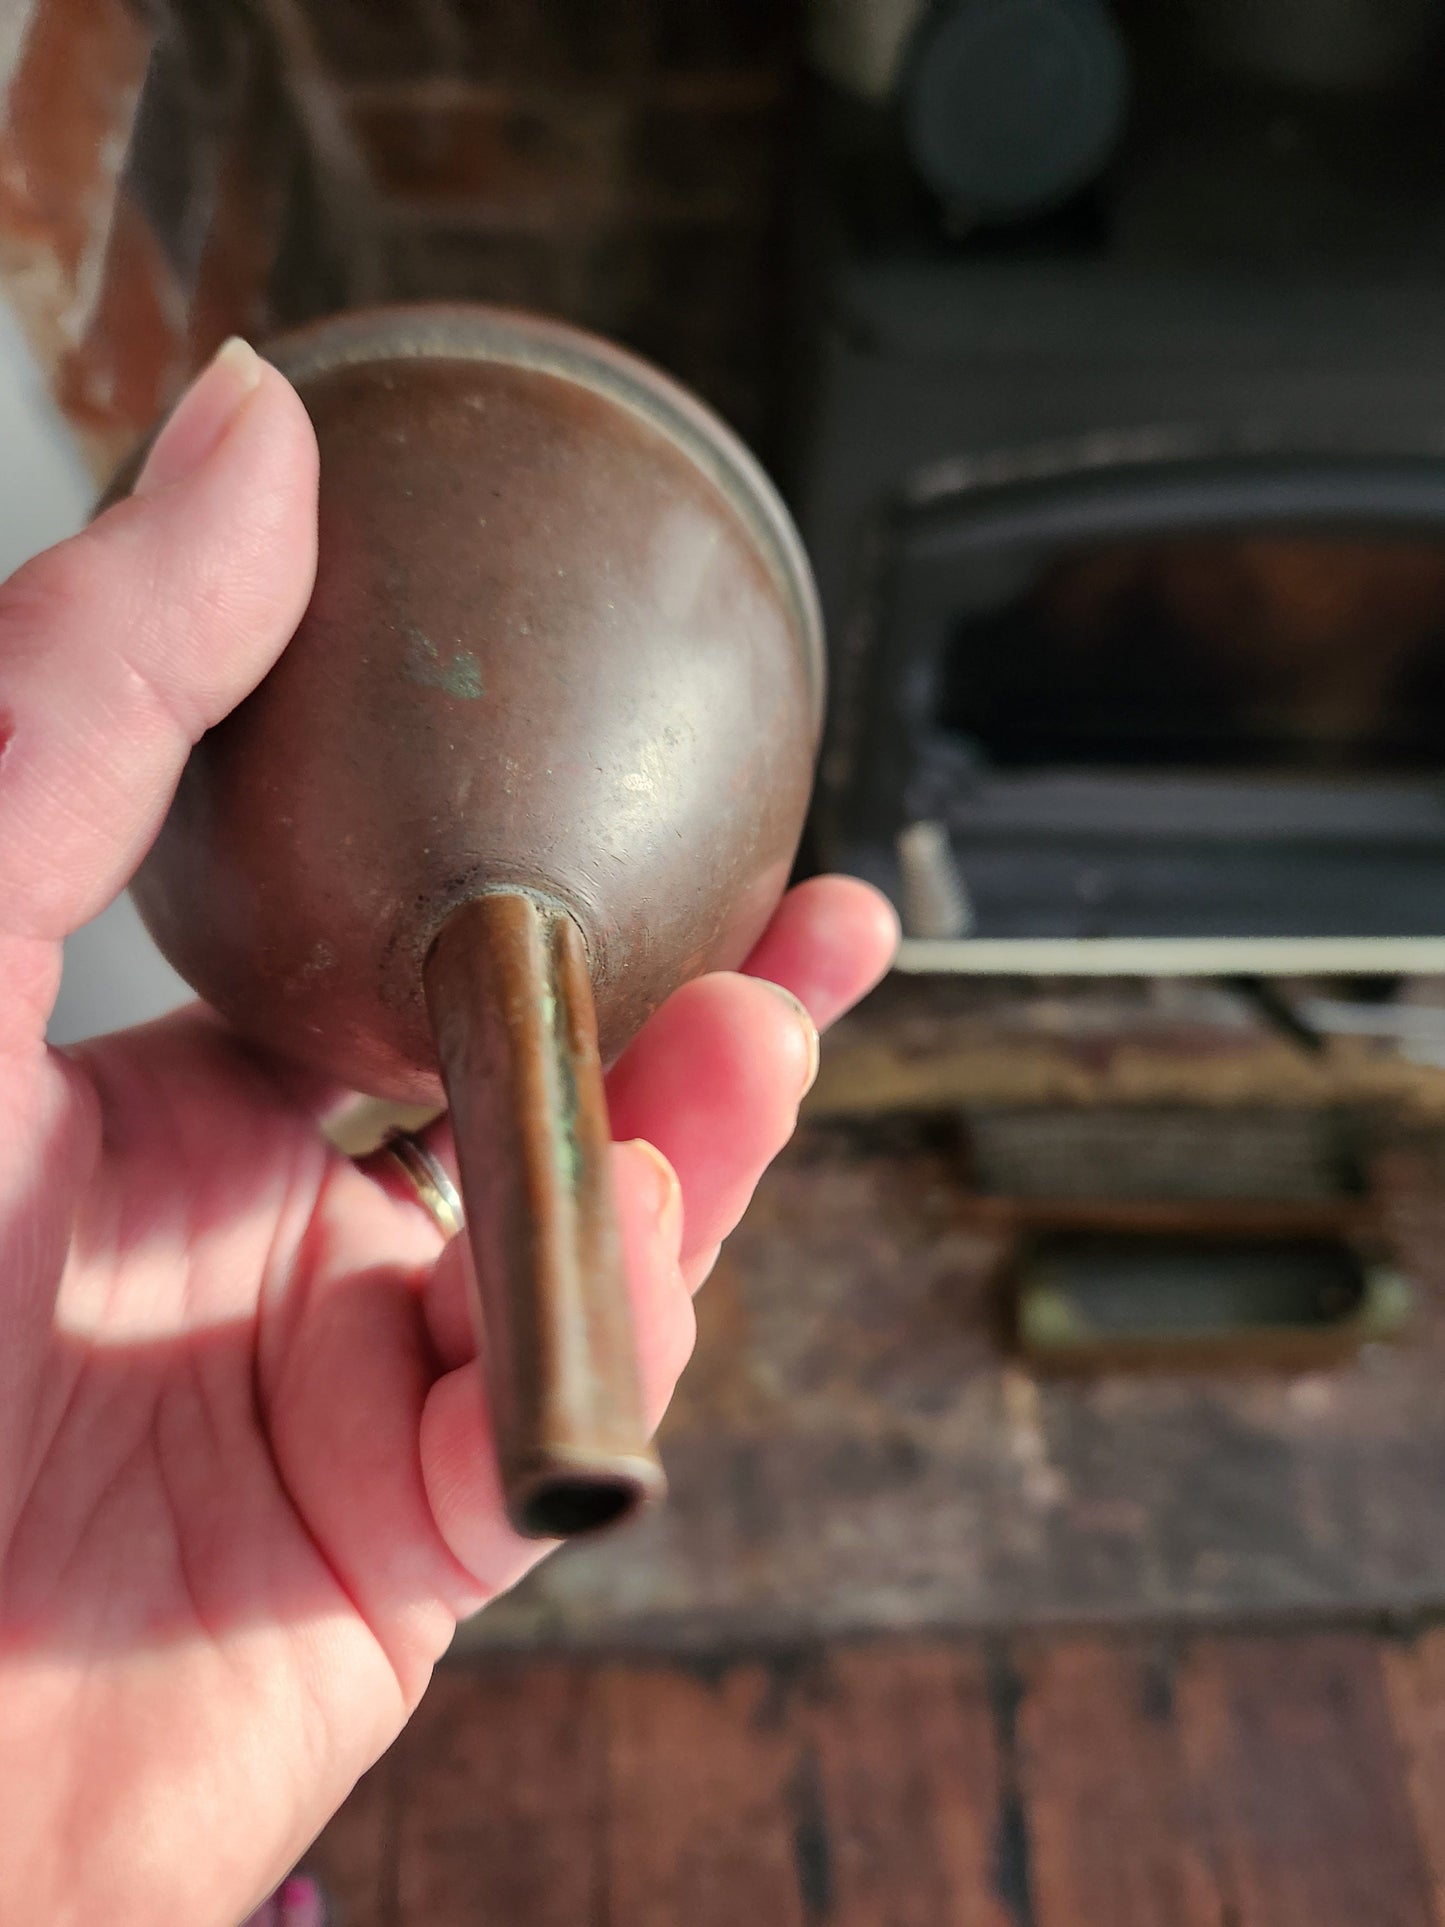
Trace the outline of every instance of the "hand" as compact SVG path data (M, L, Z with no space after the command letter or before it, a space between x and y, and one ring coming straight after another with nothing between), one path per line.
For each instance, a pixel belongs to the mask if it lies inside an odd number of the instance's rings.
M156 445L135 495L0 588L0 1670L0 1879L7 1919L229 1927L274 1885L413 1711L458 1621L524 1573L539 1549L512 1536L502 1513L466 1307L465 1259L416 1205L330 1150L298 1089L199 1007L63 1055L44 1045L64 938L121 889L156 831L191 743L263 677L302 615L314 572L316 448L304 410L283 379L236 344L199 380ZM651 1417L660 1418L694 1338L690 1296L796 1118L817 1035L784 984L821 1025L859 996L885 968L895 936L891 912L862 885L822 878L791 893L744 973L691 983L654 1017L612 1075L615 1177Z

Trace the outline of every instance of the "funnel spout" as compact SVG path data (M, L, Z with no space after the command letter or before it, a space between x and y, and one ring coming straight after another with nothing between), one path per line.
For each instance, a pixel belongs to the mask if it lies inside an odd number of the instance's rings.
M592 996L581 932L569 914L519 890L497 890L463 905L446 920L425 964L426 998L452 1117L476 1283L480 1351L509 1517L518 1531L532 1537L564 1537L592 1531L625 1517L663 1490L663 1476L645 1424L627 1284L612 1188L609 1128Z

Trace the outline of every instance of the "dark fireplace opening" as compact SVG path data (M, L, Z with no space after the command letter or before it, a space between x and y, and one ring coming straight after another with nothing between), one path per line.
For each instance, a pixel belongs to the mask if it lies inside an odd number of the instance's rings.
M1092 769L1306 773L1312 777L1438 773L1445 759L1445 544L1407 537L1312 534L1209 534L1081 545L1046 558L999 607L973 611L953 622L938 675L936 727L965 743L980 765L997 770Z
M1330 969L1435 968L1445 939L1445 464L1430 458L1242 454L1028 470L1000 482L950 470L889 522L867 628L841 682L823 788L846 860L896 894L909 936L964 945L928 966L987 969L995 955L986 945L1089 940L1207 942L1211 950L1149 967L1214 966L1219 941L1272 945L1273 968L1312 967L1299 944L1326 940Z

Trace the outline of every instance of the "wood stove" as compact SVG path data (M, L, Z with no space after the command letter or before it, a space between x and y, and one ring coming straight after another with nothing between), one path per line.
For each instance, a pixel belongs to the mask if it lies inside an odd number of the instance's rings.
M991 0L891 9L890 57L848 69L836 2L828 11L807 222L806 416L796 488L834 639L835 691L816 819L817 856L880 881L905 912L905 965L956 970L1395 971L1445 969L1445 175L1439 130L1445 90L1440 6L1337 7L1311 32L1281 0L1172 9ZM945 142L948 74L965 71L977 118L980 75L1005 20L1009 80L989 95L992 143ZM1052 126L1055 169L1024 170L1000 127Z

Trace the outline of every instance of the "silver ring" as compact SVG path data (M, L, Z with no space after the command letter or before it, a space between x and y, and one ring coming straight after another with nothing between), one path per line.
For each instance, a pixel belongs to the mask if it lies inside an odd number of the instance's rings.
M448 1240L455 1236L465 1227L462 1200L448 1173L435 1156L410 1134L398 1133L388 1139L383 1147L404 1174L418 1201Z

